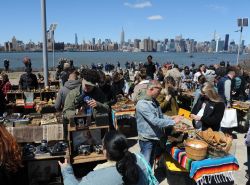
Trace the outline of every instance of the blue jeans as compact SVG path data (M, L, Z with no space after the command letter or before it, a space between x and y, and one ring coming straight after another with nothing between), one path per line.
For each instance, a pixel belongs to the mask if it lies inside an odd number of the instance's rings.
M146 161L150 164L151 168L153 165L153 163L154 161L156 148L158 141L151 140L145 141L139 140L140 152L144 157Z

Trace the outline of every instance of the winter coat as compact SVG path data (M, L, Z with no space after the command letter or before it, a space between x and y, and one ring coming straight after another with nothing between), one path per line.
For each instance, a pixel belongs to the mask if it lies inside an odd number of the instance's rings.
M62 88L60 88L60 89L57 96L55 104L55 108L58 110L62 109L64 106L65 100L68 93L72 90L81 85L81 81L77 80L70 80L66 82Z
M29 74L25 73L26 74L22 74L20 78L19 83L20 88L24 90L31 89L37 89L38 87L38 81L36 75L32 73Z
M113 163L115 164L107 167L102 168L91 172L85 176L79 181L76 178L73 173L73 168L69 165L61 169L62 174L64 182L64 185L123 185L124 183L121 175L117 170L115 165L117 163ZM137 164L139 167L139 180L137 184L135 185L148 185L150 184L149 179L149 173L148 168L142 160L136 155L137 160ZM157 185L160 184L156 181L153 185Z
M162 112L167 115L170 116L178 115L178 113L179 107L177 103L176 98L171 96L171 97L168 102L165 98L166 96L165 94L161 94L157 97L157 101L159 102Z
M205 101L206 104L203 115L201 118L202 126L202 130L206 130L206 129L210 128L214 131L219 131L220 127L220 124L224 114L225 109L225 105L224 102L214 102L210 100L205 100L204 97L201 96L198 100L191 112L193 114L198 114L198 113L202 107L202 105Z
M80 86L70 91L66 98L64 106L63 111L64 116L69 119L71 117L75 115L76 115L76 109L78 109L85 105L84 98L86 96L88 96L93 99L96 100L98 106L93 109L94 118L96 115L97 114L108 113L109 111L109 107L106 101L105 95L99 87L94 87L94 89L90 92L87 93L82 91L82 86Z

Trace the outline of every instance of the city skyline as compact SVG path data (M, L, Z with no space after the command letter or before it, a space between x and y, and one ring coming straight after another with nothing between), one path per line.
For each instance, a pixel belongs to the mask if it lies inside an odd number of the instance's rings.
M108 39L120 43L121 30L123 29L125 33L125 41L137 39L151 38L155 40L162 40L166 38L173 39L180 34L185 38L195 39L199 42L212 40L215 29L219 38L224 39L226 34L230 35L229 41L234 40L237 44L239 41L239 32L234 32L240 28L237 28L237 18L245 17L249 17L250 13L248 9L250 2L246 0L237 1L229 0L225 0L215 1L217 0L203 1L194 0L184 1L179 0L173 1L144 1L128 0L130 1L119 0L97 1L98 0L87 1L73 0L75 1L65 0L47 0L47 28L53 23L57 23L58 25L55 31L55 42L75 43L75 33L78 38L78 43L82 43L83 40L90 41L94 38L103 40ZM0 22L2 29L0 35L0 44L9 41L14 35L18 40L22 40L26 43L31 40L34 42L42 42L41 13L40 1L26 0L27 1L10 0L1 3L0 12L1 19ZM242 39L245 40L245 44L250 44L250 32L248 27L243 29Z

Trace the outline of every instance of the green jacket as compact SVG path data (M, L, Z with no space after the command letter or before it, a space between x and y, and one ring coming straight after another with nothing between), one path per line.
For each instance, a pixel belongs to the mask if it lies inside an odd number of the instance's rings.
M93 114L95 118L96 114L108 113L109 111L109 107L106 103L105 95L99 87L94 87L94 88L91 92L87 93L82 91L82 86L80 86L70 91L65 100L64 108L63 109L63 113L64 117L68 119L73 116L76 115L76 109L78 109L83 106L84 106L85 103L83 99L85 97L83 96L88 96L97 101L97 105L98 106L93 109Z
M170 116L178 115L178 113L179 107L175 98L176 97L171 97L169 101L168 102L165 98L166 96L165 94L161 94L157 97L157 101L159 102L162 112L167 115Z

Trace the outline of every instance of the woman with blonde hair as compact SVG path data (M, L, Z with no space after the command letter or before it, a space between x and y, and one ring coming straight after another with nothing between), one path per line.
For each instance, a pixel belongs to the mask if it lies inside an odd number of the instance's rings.
M1 184L8 185L13 185L20 184L20 180L24 177L20 174L20 170L22 166L21 153L20 149L14 137L6 130L5 126L1 123L0 124L0 180Z
M220 127L220 123L223 117L225 108L225 105L223 100L219 95L215 89L214 85L211 84L211 83L205 82L201 89L201 95L197 102L194 106L191 112L190 116L193 120L194 127L200 129L205 130L209 128L210 128L215 131L219 131Z

